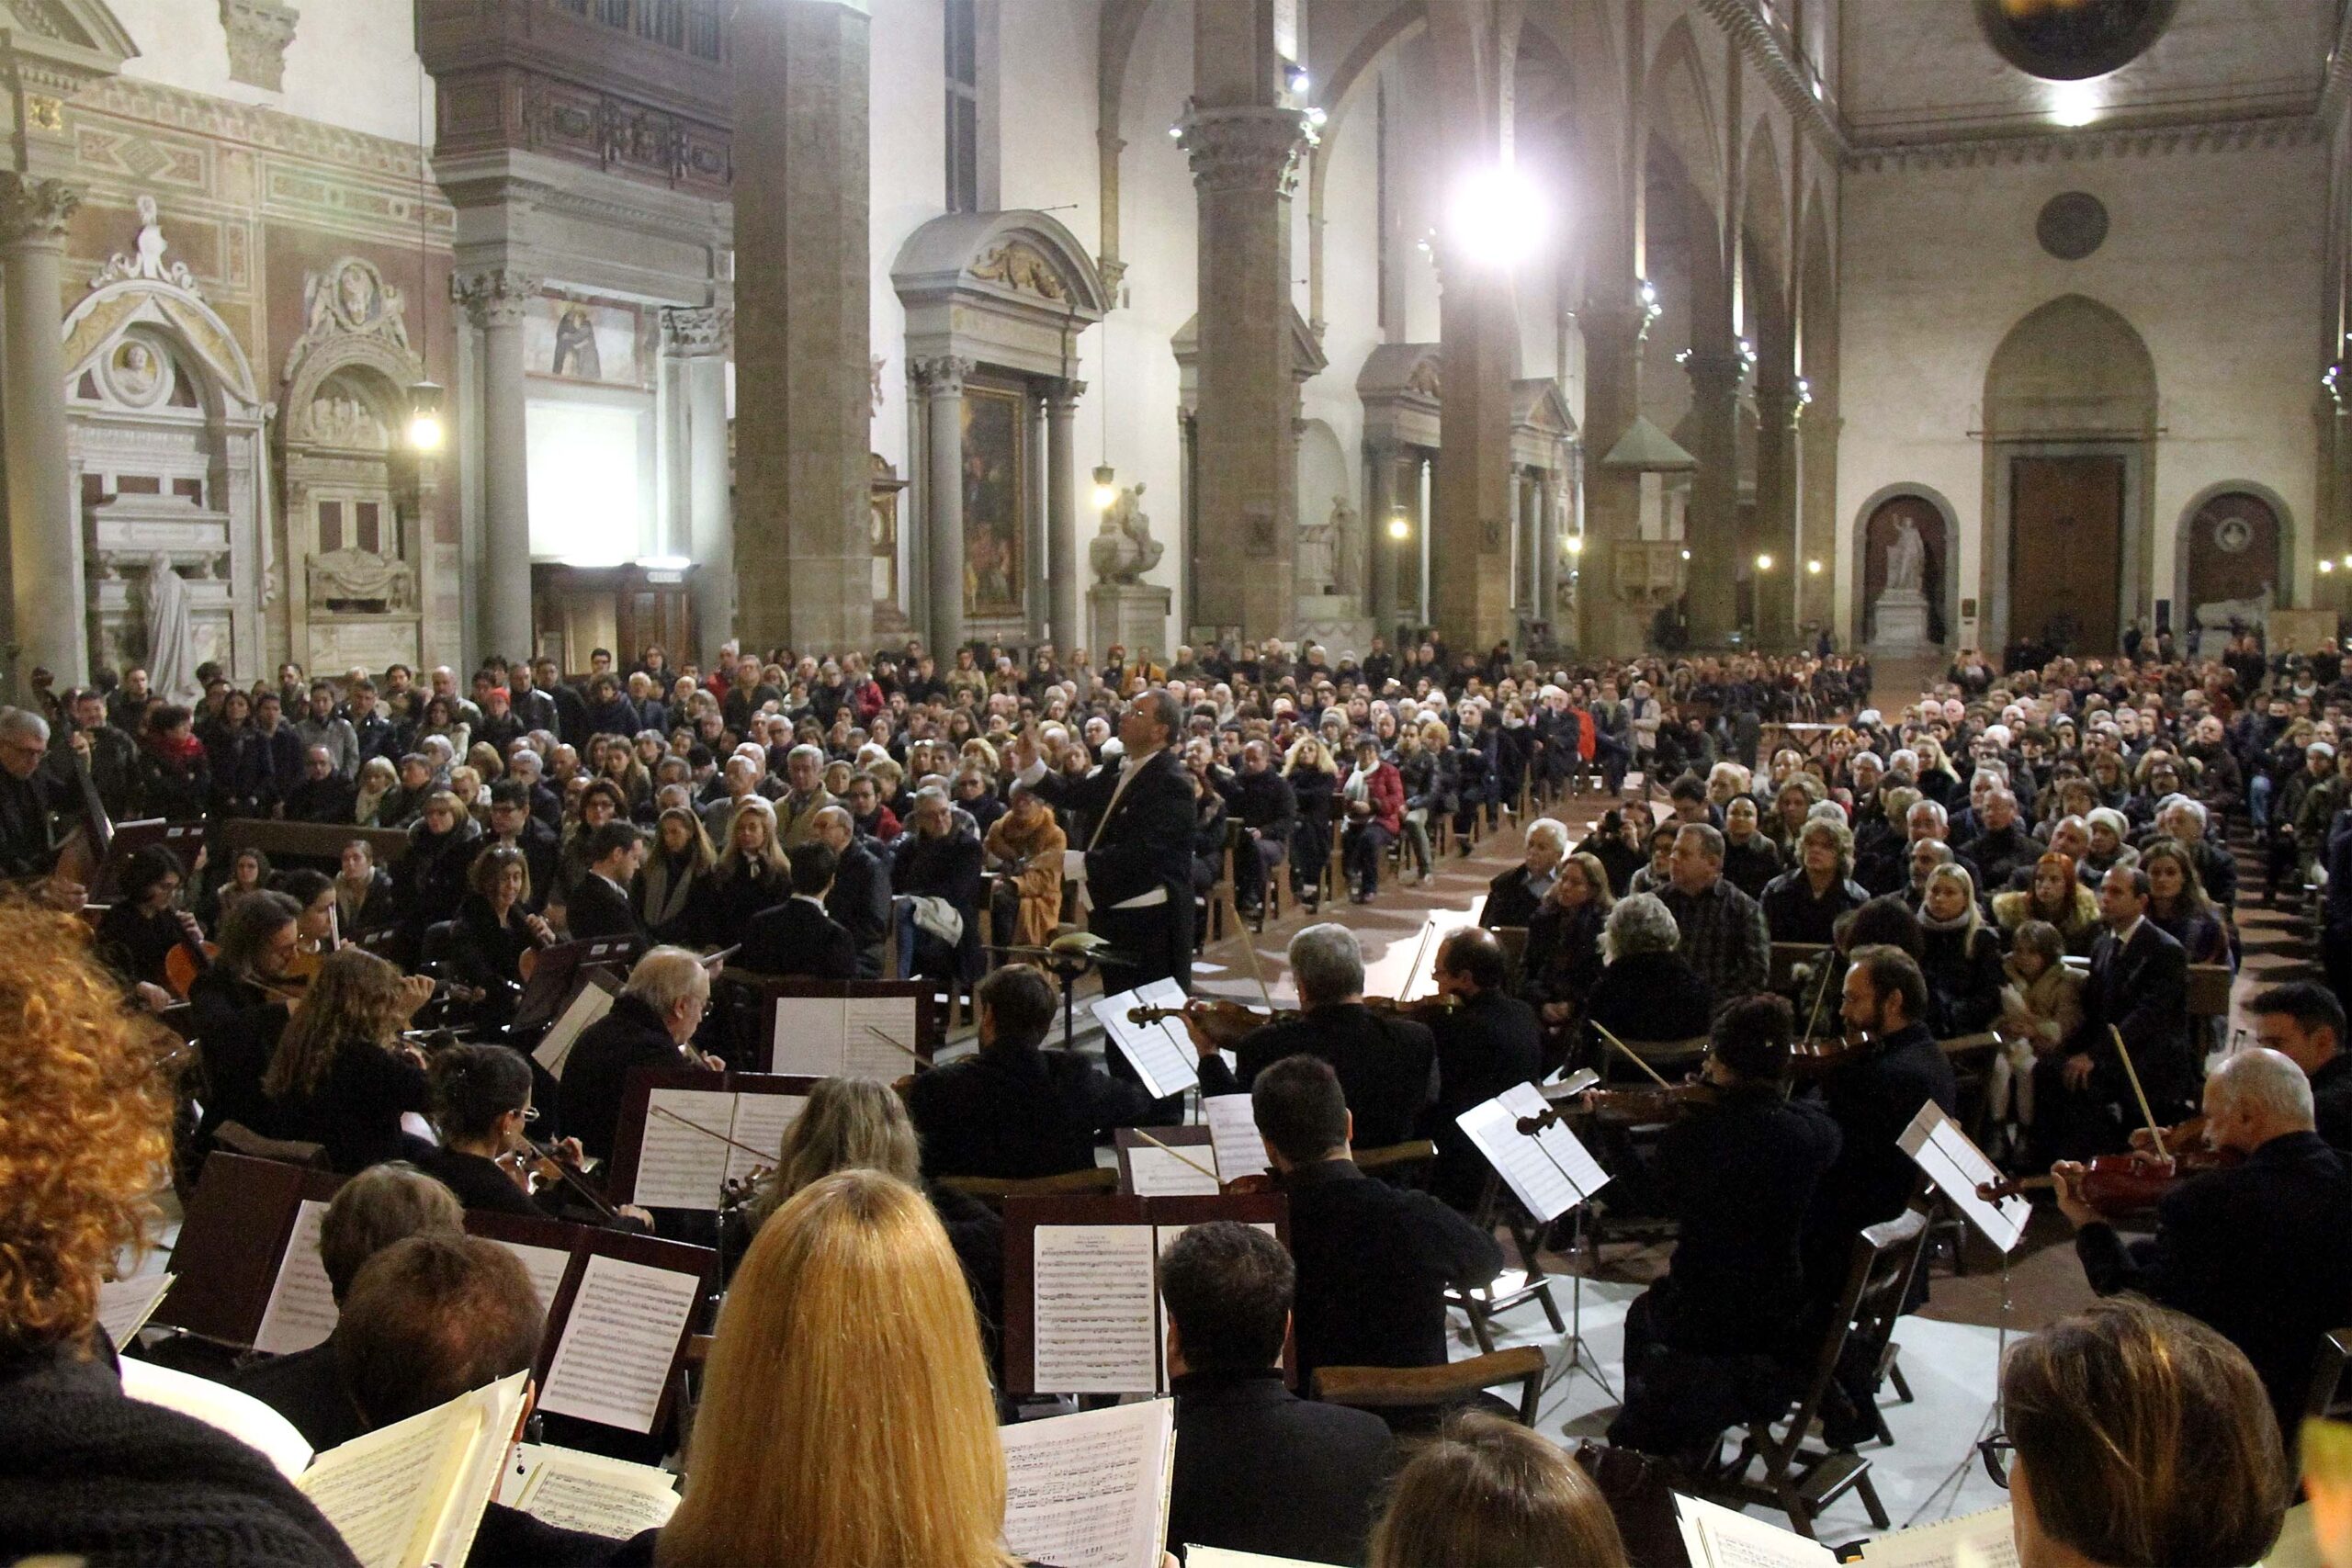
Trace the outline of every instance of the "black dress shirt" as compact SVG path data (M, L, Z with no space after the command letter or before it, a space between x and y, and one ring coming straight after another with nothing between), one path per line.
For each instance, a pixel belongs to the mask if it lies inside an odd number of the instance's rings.
M910 1111L922 1145L922 1168L930 1177L980 1176L1023 1179L1089 1168L1095 1165L1094 1142L1106 1128L1136 1123L1150 1114L1154 1101L1138 1085L1114 1078L1076 1052L1040 1048L1037 1043L1001 1040L967 1058L918 1075L906 1092Z
M1354 1365L1394 1367L1443 1365L1449 1359L1445 1298L1447 1288L1485 1286L1500 1271L1504 1258L1493 1237L1429 1194L1404 1190L1367 1177L1349 1159L1334 1159L1295 1168L1278 1182L1290 1202L1291 1247L1298 1275L1295 1307L1295 1357L1302 1383L1320 1366Z
M815 899L796 897L753 918L742 932L741 967L756 974L781 977L847 980L857 978L858 953L851 932L830 918Z
M1455 1121L1461 1113L1520 1084L1534 1081L1543 1072L1543 1031L1534 1009L1525 1002L1494 990L1467 998L1462 1005L1435 1016L1428 1026L1433 1038L1438 1075L1437 1106L1430 1133L1440 1152L1432 1189L1448 1202L1466 1210L1477 1204L1490 1168Z
M1371 1412L1304 1400L1284 1387L1279 1369L1245 1372L1192 1371L1174 1379L1176 1450L1167 1521L1170 1550L1198 1545L1326 1564L1362 1563L1375 1503L1395 1465L1394 1442L1387 1424Z

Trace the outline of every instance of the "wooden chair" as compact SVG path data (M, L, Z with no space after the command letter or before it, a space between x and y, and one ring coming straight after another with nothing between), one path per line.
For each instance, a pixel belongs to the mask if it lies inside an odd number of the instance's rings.
M1419 1184L1410 1178L1426 1176L1428 1168L1433 1165L1437 1152L1432 1141L1426 1139L1416 1139L1391 1145L1354 1151L1351 1156L1360 1170L1400 1185L1414 1186Z
M325 1170L329 1165L323 1145L303 1141L274 1139L256 1133L241 1122L232 1120L220 1123L211 1134L214 1146L234 1155Z
M1490 1171L1473 1224L1488 1233L1499 1223L1510 1233L1520 1260L1519 1283L1505 1287L1450 1288L1446 1293L1446 1303L1464 1312L1482 1351L1493 1352L1492 1319L1532 1303L1540 1305L1554 1334L1566 1334L1568 1326L1551 1291L1551 1278L1541 1264L1539 1255L1542 1229L1505 1190L1499 1177Z
M1516 1384L1520 1391L1516 1405L1521 1425L1534 1427L1546 1367L1545 1353L1538 1347L1526 1346L1486 1353L1442 1366L1406 1368L1323 1367L1313 1375L1314 1393L1324 1402L1373 1411L1419 1410L1435 1411L1471 1401L1487 1388Z
M1106 1195L1118 1191L1118 1171L1114 1168L1099 1167L1032 1179L971 1176L941 1178L941 1185L999 1209L1009 1197Z
M1628 1040L1624 1043L1634 1055L1671 1082L1702 1063L1711 1043L1709 1037L1703 1035L1678 1041L1654 1041ZM1636 1082L1646 1085L1652 1080L1616 1052L1608 1049L1600 1064L1604 1082Z
M2352 1327L2335 1329L2323 1336L2305 1406L2305 1415L2314 1417L2327 1417L2336 1408L2340 1388L2347 1365L2352 1365Z
M1770 1419L1747 1424L1741 1448L1730 1465L1704 1478L1703 1488L1713 1498L1738 1507L1754 1502L1783 1510L1797 1532L1809 1538L1819 1513L1849 1491L1859 1495L1876 1529L1885 1530L1891 1522L1870 1478L1870 1461L1849 1450L1806 1450L1806 1439L1832 1389L1838 1367L1850 1342L1866 1347L1873 1362L1899 1314L1928 1235L1927 1216L1916 1209L1860 1233L1839 1311L1824 1336L1803 1393L1788 1408ZM1747 1479L1750 1466L1761 1466L1757 1480Z

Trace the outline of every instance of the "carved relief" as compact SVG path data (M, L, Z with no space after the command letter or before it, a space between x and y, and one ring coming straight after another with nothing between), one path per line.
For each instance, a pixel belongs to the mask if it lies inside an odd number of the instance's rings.
M293 7L266 0L220 0L220 17L227 37L232 80L274 92L281 90L285 51L294 37L299 14Z
M410 347L404 319L403 291L386 282L373 264L356 257L345 257L323 270L306 273L303 286L304 333L289 350L283 375L291 381L297 366L307 356L340 338L377 338L403 355Z
M1031 293L1058 303L1067 298L1068 289L1049 261L1035 248L1017 242L1009 242L981 258L972 268L972 276L978 279L1000 283L1018 292Z
M80 192L62 180L39 178L17 174L0 175L0 241L36 238L62 239L67 223L80 204Z
M93 288L132 278L165 282L200 299L201 293L191 271L183 262L163 260L168 243L160 229L158 206L153 196L142 194L135 201L141 224L131 254L117 252L91 280Z

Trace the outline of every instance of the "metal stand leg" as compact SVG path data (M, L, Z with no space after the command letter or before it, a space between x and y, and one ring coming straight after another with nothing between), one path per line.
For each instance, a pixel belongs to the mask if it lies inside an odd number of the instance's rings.
M1584 1204L1578 1203L1574 1210L1570 1278L1571 1302L1568 1325L1565 1339L1566 1357L1548 1369L1543 1391L1547 1393L1572 1371L1583 1371L1611 1401L1621 1398L1600 1369L1597 1356L1581 1335L1581 1286L1584 1279L1583 1247Z

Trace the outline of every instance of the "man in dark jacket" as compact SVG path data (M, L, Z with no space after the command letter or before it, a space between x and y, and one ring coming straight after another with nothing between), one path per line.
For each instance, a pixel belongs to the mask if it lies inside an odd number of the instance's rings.
M1249 1091L1261 1072L1283 1058L1306 1053L1331 1065L1355 1122L1355 1139L1368 1148L1393 1145L1416 1135L1429 1103L1435 1047L1430 1030L1419 1023L1373 1011L1363 1000L1363 970L1360 946L1352 931L1333 922L1306 927L1292 939L1286 953L1303 1010L1300 1017L1266 1025L1243 1037L1238 1050L1238 1072L1227 1067L1213 1042L1192 1024L1204 1096Z
M1491 1169L1460 1128L1456 1118L1464 1111L1542 1076L1543 1030L1534 1008L1508 993L1508 965L1500 945L1490 931L1474 927L1457 931L1441 945L1434 970L1439 994L1458 1003L1430 1021L1438 1075L1436 1114L1430 1129L1440 1151L1431 1190L1459 1210L1476 1207Z
M2154 1114L2167 1126L2181 1118L2196 1101L2200 1061L2189 1036L2186 999L2187 959L2180 944L2146 917L2151 894L2147 874L2134 867L2116 866L2102 878L2098 892L2106 929L2094 946L2088 980L2083 990L2083 1021L2075 1035L2036 1065L2037 1142L2046 1157L2077 1159L2122 1148L2130 1128L2143 1122L2131 1079L2116 1052L2119 1033Z
M981 981L975 995L980 1048L975 1055L917 1076L906 1093L910 1111L922 1142L923 1171L929 1176L985 1176L1021 1179L1091 1168L1096 1138L1107 1129L1137 1123L1150 1114L1154 1101L1139 1086L1113 1078L1078 1053L1041 1046L1058 1008L1053 987L1035 966L1016 964L997 969Z
M892 895L890 866L884 845L857 834L848 810L837 805L821 808L812 825L813 839L836 852L836 867L831 889L825 898L826 914L849 932L856 952L856 977L870 979L881 977L889 925Z
M1167 1310L1167 1351L1177 1438L1168 1519L1170 1546L1198 1545L1322 1563L1362 1562L1375 1501L1396 1461L1388 1425L1373 1413L1302 1399L1284 1387L1280 1365L1296 1281L1296 1269L1279 1242L1249 1225L1224 1220L1183 1230L1159 1259L1159 1286Z
M1255 918L1263 906L1268 875L1285 859L1297 822L1296 798L1289 781L1272 769L1268 743L1253 739L1243 746L1240 771L1217 778L1217 786L1227 801L1232 819L1243 829L1243 840L1234 859L1235 898L1238 910L1245 918Z
M909 917L910 959L905 972L943 979L978 969L978 912L984 894L984 849L975 832L956 820L945 792L935 785L918 791L910 829L892 847L891 886L896 895L939 899L954 909L961 923L960 935L952 945L920 919Z
M835 879L837 857L828 845L812 840L790 852L792 896L783 903L755 915L742 933L741 966L756 974L785 978L846 980L857 978L857 951L850 932L829 917L826 905Z
M354 821L356 784L337 775L330 748L321 743L306 748L304 777L287 793L285 807L286 818L292 821L349 825Z
M629 893L645 855L644 833L629 821L611 820L597 827L588 835L585 850L589 869L571 893L566 905L565 927L571 941L633 936L642 940L645 934Z
M628 1075L634 1068L685 1069L695 1064L688 1046L709 1004L710 978L698 956L678 947L657 947L637 961L624 989L606 1016L582 1032L565 1061L560 1088L565 1134L578 1138L587 1155L601 1161L611 1158Z
M1290 1208L1292 1253L1296 1264L1295 1368L1303 1387L1321 1366L1433 1367L1448 1361L1447 1290L1484 1287L1499 1272L1504 1258L1495 1240L1437 1199L1368 1178L1353 1164L1351 1118L1338 1077L1328 1062L1302 1054L1275 1063L1261 1075L1251 1091L1255 1122Z
M2128 1245L2082 1195L2083 1166L2066 1161L2055 1166L2061 1209L2077 1228L2076 1247L2091 1286L2102 1295L2132 1292L2204 1322L2245 1351L2263 1382L2290 1447L2299 1427L2321 1337L2352 1314L2352 1255L2343 1241L2352 1231L2352 1170L2315 1133L2311 1086L2301 1068L2280 1053L2256 1048L2233 1055L2208 1080L2203 1098L2208 1140L2215 1148L2245 1156L2243 1165L2188 1179L2159 1201L2154 1236Z

